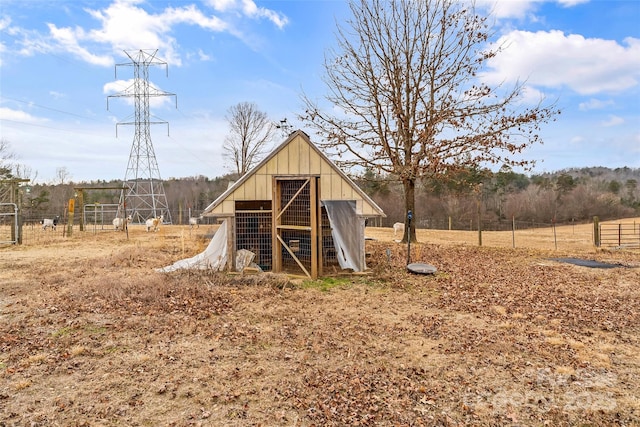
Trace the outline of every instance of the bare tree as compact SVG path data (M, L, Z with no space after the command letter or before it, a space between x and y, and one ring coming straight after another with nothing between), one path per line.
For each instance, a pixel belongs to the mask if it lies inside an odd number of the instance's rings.
M490 35L489 16L480 16L469 3L452 0L351 0L350 6L353 17L337 29L337 47L326 54L324 81L328 88L326 100L332 106L325 111L303 94L307 112L300 118L322 137L318 145L330 154L337 155L339 165L348 169L353 167L370 168L391 174L402 182L405 198L405 212L415 211L415 188L417 180L423 177L435 178L454 168L474 168L492 163L528 167L534 162L518 159L517 155L531 145L542 141L537 134L540 124L551 120L559 111L541 104L528 108L519 105L523 84L518 82L513 88L491 87L477 79L487 60L500 53L501 47L489 47ZM415 227L413 223L406 230L402 241L415 240Z
M229 108L226 118L230 127L230 133L225 139L223 147L224 152L224 156L232 161L236 172L241 176L243 175L260 161L273 138L275 130L275 126L268 118L266 113L259 110L256 104L247 102L243 102Z
M58 167L57 169L56 167L56 172L55 183L58 184L63 185L72 178L71 174L66 167Z
M11 149L9 141L3 138L0 141L0 179L5 178L10 178L12 175L12 162L15 158L15 153Z

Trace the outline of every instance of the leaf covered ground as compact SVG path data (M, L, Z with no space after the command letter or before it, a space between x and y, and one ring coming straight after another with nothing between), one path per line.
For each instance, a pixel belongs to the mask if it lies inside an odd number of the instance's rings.
M460 232L431 232L419 236L422 243L412 245L412 260L429 263L438 269L435 275L415 275L406 271L407 246L394 242L391 229L370 229L377 239L367 241L369 275L331 277L312 282L272 274L240 275L204 272L156 273L154 269L199 252L207 242L202 235L174 225L152 234L132 228L128 240L124 233L86 233L64 238L43 237L36 245L0 248L0 426L121 426L308 426L615 425L640 426L640 256L637 250L597 250L581 241L555 247L526 246L524 235L516 248L459 242ZM560 257L575 257L613 263L618 268L592 269L551 260Z

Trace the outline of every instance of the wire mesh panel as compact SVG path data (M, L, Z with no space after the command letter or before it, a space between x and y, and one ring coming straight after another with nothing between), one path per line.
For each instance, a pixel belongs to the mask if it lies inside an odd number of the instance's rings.
M280 205L282 210L280 221L282 228L280 236L285 245L281 248L282 270L293 274L308 273L311 268L311 240L309 230L301 229L290 229L299 227L306 228L310 227L310 179L296 179L280 181Z
M319 261L320 256L319 237L320 220L319 222L318 177L309 177L299 178L276 178L274 201L274 220L276 241L274 243L274 271L281 271L289 274L302 275L312 278L316 278L321 267Z
M340 266L337 258L334 241L331 232L331 228L328 215L325 207L322 207L321 218L322 252L323 271L326 272L327 268L333 268L334 270L338 270Z
M117 204L102 204L97 203L93 204L85 204L83 207L83 222L85 231L113 231L114 229L113 221L118 213L119 205Z
M244 249L250 251L255 254L254 262L264 271L270 271L272 268L272 214L270 210L255 211L251 210L247 211L236 211L235 219L236 223L236 250Z
M287 180L281 182L280 188L281 192L280 197L280 205L283 209L281 217L281 224L310 227L310 180Z
M14 244L18 242L18 232L19 234L18 224L17 205L13 203L0 203L0 244L6 243L10 243Z
M311 268L311 241L309 232L286 230L282 230L280 235L283 240L291 252L289 252L284 246L282 249L282 265L283 271L293 274L307 274L300 267L300 263L308 273Z

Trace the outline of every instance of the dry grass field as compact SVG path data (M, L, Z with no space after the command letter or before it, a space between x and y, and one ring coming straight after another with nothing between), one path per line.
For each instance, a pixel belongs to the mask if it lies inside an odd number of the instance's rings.
M419 243L411 245L411 260L436 266L435 275L414 275L406 271L407 246L394 242L391 228L367 228L370 274L326 278L312 283L271 274L247 275L186 271L163 274L153 270L202 251L210 229L166 226L154 234L132 226L128 236L123 232L75 233L70 237L43 230L28 245L0 247L0 426L503 426L640 425L640 251L595 249L590 225L550 229L483 233L483 246L479 248L477 232L418 230ZM616 268L596 269L559 262L553 258L576 258L613 263Z

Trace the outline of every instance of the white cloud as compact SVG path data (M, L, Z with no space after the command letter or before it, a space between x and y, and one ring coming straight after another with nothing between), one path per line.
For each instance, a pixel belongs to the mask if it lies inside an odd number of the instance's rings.
M235 8L236 4L236 0L209 0L207 3L217 11L221 12L225 12L234 8Z
M16 110L4 107L0 107L0 116L4 120L31 124L47 122L48 119L39 118L21 110Z
M103 66L109 66L113 65L113 59L107 55L96 55L92 53L86 48L80 46L79 41L86 39L85 33L83 29L78 27L74 29L68 28L58 28L52 24L48 24L50 34L57 43L57 47L65 51L73 54L79 57L84 61L91 64Z
M528 105L536 105L540 103L545 97L544 93L537 89L527 85L525 85L522 90L520 99L523 104Z
M209 61L213 59L210 55L206 54L205 52L200 49L198 49L198 56L201 61Z
M491 15L499 19L510 18L522 19L534 10L535 10L536 6L542 0L476 0L476 5L480 8L491 12Z
M579 104L579 110L584 111L597 110L605 108L615 104L612 100L603 101L595 98L592 98L587 101Z
M237 11L250 18L265 18L281 29L288 24L288 18L283 14L273 10L257 6L253 0L210 0L207 2L215 11L224 12Z
M618 116L612 115L607 120L601 123L603 127L611 127L618 126L625 123L624 119Z
M135 98L134 95L134 79L127 80L118 80L107 83L103 86L103 93L119 100L123 102L127 105L134 105ZM156 108L167 105L174 105L175 97L169 96L151 96L149 100L149 106ZM149 93L153 95L154 93L161 94L165 92L157 86L152 83L154 82L149 82L150 89ZM110 109L115 99L113 99L108 102Z
M481 10L490 11L493 16L499 19L528 19L532 21L538 21L538 17L534 15L540 4L547 2L556 2L561 6L566 8L589 2L591 0L503 0L475 0L475 3Z
M559 4L560 4L565 7L572 7L581 4L587 3L591 0L557 0Z
M612 40L588 38L578 35L566 35L560 31L538 32L512 31L499 39L495 44L504 46L504 51L488 62L489 71L482 76L487 82L495 84L503 81L512 82L518 79L526 79L528 84L546 87L569 87L576 92L583 95L620 92L637 85L640 78L640 39L626 38L623 46Z
M182 63L179 42L171 35L176 26L183 25L195 26L210 32L227 32L243 40L248 39L226 21L224 16L207 15L194 4L178 7L168 7L159 13L151 13L139 6L147 2L141 0L115 0L102 9L84 9L87 14L100 24L97 28L64 26L48 23L49 34L44 34L11 26L11 21L7 18L0 18L0 30L15 37L21 55L29 56L39 52L67 52L88 63L100 66L112 66L114 62L113 55L122 56L123 52L144 49L158 49L169 64L180 66ZM250 19L265 19L282 29L288 22L288 18L279 12L258 6L251 0L217 0L208 3L218 12L231 12ZM3 41L0 45L0 50L8 50ZM200 52L197 57L206 60L207 56Z

